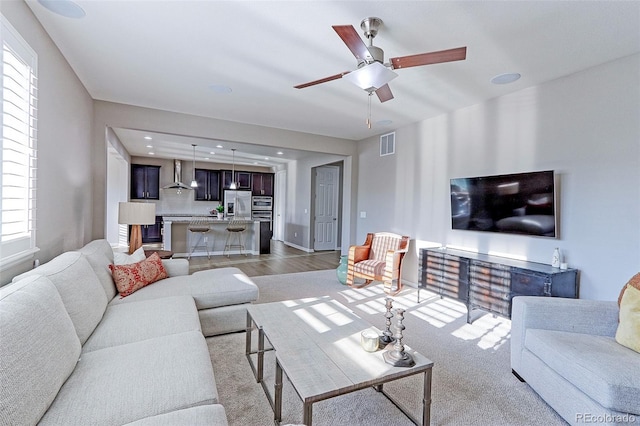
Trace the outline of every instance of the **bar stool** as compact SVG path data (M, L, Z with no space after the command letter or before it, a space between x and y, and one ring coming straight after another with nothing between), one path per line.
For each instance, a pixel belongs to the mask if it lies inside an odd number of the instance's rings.
M243 250L245 250L243 239L243 234L246 228L246 221L234 219L230 221L226 229L227 231L227 236L225 246L223 253L227 253L227 257L230 257L230 252L231 248L240 248L240 254L243 254ZM237 239L237 244L233 244L234 235ZM244 256L248 255L245 251Z
M208 259L210 259L210 253L208 247L208 234L210 231L210 227L208 222L204 219L198 219L192 218L192 219L188 226L188 230L192 235L190 239L192 242L195 234L198 234L198 239L192 245L188 257L189 260L194 251L198 247L204 247L206 251Z

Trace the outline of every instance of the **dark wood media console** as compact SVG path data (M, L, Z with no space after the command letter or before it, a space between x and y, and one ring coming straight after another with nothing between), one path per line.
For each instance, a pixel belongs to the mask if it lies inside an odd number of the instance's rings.
M418 303L420 299L420 289L426 289L444 297L450 297L461 301L467 305L467 322L471 324L471 314L474 309L478 309L509 318L511 314L511 301L514 296L525 295L574 298L578 298L578 271L574 269L563 270L544 264L458 250L439 248L419 249L419 276Z

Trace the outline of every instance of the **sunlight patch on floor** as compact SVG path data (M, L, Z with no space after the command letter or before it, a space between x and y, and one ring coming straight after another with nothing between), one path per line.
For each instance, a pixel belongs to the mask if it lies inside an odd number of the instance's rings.
M507 342L510 337L511 325L511 321L508 319L487 314L477 319L471 324L466 323L451 334L455 337L468 341L474 340L479 348L484 350L491 349L495 350Z
M377 297L383 295L385 295L384 290L381 286L372 285L370 286L358 289L350 288L346 290L341 291L340 294L345 297L346 301L349 303L355 302L366 299Z
M463 316L466 315L466 308L458 302L447 299L439 299L435 301L421 306L416 309L412 309L407 313L423 320L436 327L441 328Z

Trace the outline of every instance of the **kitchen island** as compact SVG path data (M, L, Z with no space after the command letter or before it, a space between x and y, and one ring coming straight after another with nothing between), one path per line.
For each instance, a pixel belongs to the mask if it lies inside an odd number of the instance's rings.
M210 230L207 234L207 245L210 255L240 254L240 250L236 247L226 253L224 251L228 233L226 229L231 219L219 219L215 216L207 215L165 214L163 218L163 240L164 250L174 251L174 257L187 257L191 250L192 245L198 241L200 234L190 232L187 227L194 220L207 225ZM245 219L246 229L242 236L245 248L243 253L255 255L260 254L260 221ZM207 253L201 241L191 256L206 256ZM234 234L232 244L238 242Z

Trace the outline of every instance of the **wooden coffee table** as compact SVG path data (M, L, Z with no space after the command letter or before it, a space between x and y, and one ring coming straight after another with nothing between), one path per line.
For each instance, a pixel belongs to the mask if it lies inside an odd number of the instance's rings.
M343 305L329 297L322 297L251 305L247 309L246 355L257 381L261 384L274 412L275 423L280 425L282 410L282 380L285 373L303 403L303 421L305 425L312 425L312 406L316 402L370 387L382 393L400 409L413 423L426 426L430 424L431 383L433 362L405 345L405 351L413 357L415 365L411 367L394 367L383 360L383 350L368 353L360 347L360 333L366 329L376 329ZM423 383L422 418L417 420L401 402L396 400L383 389L383 384L394 380L424 373ZM263 379L265 351L275 350L276 364L274 399ZM257 352L252 349L252 335L257 330ZM269 345L265 347L265 338Z

